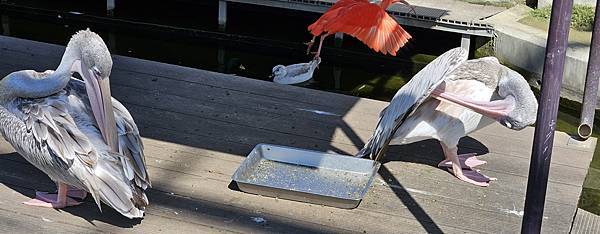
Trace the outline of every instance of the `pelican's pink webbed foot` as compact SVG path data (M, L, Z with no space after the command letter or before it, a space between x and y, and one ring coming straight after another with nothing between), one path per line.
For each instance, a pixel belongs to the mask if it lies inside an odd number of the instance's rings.
M473 168L484 164L488 162L481 160L476 157L477 153L467 153L469 154L464 154L458 155L458 156L461 166L462 169L471 169ZM438 167L448 167L448 168L452 167L452 163L451 159L445 159L438 164Z
M79 189L75 187L69 186L67 193L67 196L73 198L84 199L87 197L87 193L85 190Z
M467 162L468 159L474 157L474 154L467 154L463 156L464 160L459 159L459 155L457 153L457 148L455 147L450 148L443 144L442 145L443 150L446 157L446 160L450 160L451 166L452 167L447 169L452 173L459 179L466 182L479 186L485 187L489 186L489 182L497 179L491 178L485 175L480 173L479 170L473 170L473 168L468 166L467 164L473 165L482 164L486 161L482 161L475 158ZM447 163L441 163L443 167ZM463 169L464 167L468 167L464 170Z
M26 202L23 204L34 206L53 208L62 208L70 206L75 206L81 204L81 203L67 196L68 185L59 182L58 194L51 194L43 192L36 192L36 198Z

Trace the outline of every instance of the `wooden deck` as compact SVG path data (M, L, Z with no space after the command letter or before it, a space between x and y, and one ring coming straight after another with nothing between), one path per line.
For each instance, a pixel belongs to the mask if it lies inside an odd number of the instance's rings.
M11 232L116 232L134 231L138 233L281 232L452 233L516 233L520 229L533 131L532 127L516 133L496 124L462 139L460 152L478 152L489 163L481 167L483 172L499 179L487 188L476 187L460 181L447 172L434 166L442 159L440 145L435 140L391 148L375 182L365 199L357 209L347 210L246 194L230 188L231 176L249 151L258 143L270 143L353 155L367 140L376 124L378 114L387 104L383 102L282 85L178 66L114 55L114 65L111 78L113 96L122 101L134 116L144 138L146 157L154 187L147 192L151 203L144 220L128 220L106 206L101 214L91 199L83 205L62 210L31 208L20 203L33 196L35 190L54 190L54 184L43 174L25 161L4 141L0 141L0 230ZM588 144L578 145L568 144L569 136L558 132L555 142L543 229L546 233L565 233L570 230L584 178L595 146L595 138ZM22 69L46 70L56 68L65 47L0 36L0 76Z

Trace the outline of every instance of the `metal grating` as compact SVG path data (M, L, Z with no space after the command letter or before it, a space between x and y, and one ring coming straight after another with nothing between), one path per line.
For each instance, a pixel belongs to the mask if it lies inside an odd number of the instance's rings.
M436 30L447 31L458 33L490 37L494 37L494 30L492 25L476 20L454 19L452 15L449 15L450 10L438 8L426 7L413 4L416 14L409 13L409 7L394 5L388 9L388 13L395 18L401 24L416 27L428 28ZM324 12L336 2L336 0L228 0L226 1L267 6L284 8L303 11L316 12ZM468 18L463 16L461 18Z
M573 221L572 228L570 233L575 234L595 234L600 233L600 216L594 214L579 208L578 207L575 217Z

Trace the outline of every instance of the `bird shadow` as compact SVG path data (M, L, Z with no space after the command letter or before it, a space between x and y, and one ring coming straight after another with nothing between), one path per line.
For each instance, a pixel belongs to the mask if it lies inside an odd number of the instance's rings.
M388 151L382 161L382 163L393 161L399 161L423 164L436 167L440 161L444 159L443 151L438 140L431 139L404 145L390 145ZM459 141L458 150L458 154L475 153L478 155L484 155L489 153L489 149L483 144L477 140L469 136L465 136Z
M33 199L36 191L43 191L56 192L56 188L55 184L49 177L26 161L17 153L5 153L0 155L0 159L2 159L2 163L0 163L1 181L4 185L26 197ZM130 219L122 215L113 209L103 204L101 212L98 208L93 198L88 196L81 205L69 207L57 210L61 212L65 212L75 216L80 217L95 227L94 221L98 221L124 228L131 228L141 223L141 219ZM33 209L48 209L46 208L30 207Z

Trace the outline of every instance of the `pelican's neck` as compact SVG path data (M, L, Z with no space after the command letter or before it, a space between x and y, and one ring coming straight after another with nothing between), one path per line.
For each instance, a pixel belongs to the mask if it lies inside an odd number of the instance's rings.
M74 65L79 65L79 57L77 52L70 47L67 47L60 64L54 72L44 73L39 73L32 70L13 72L0 82L0 92L4 100L20 97L21 98L40 98L52 95L65 88L71 77L71 70Z

